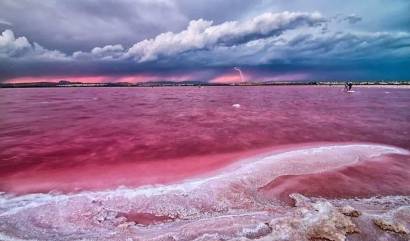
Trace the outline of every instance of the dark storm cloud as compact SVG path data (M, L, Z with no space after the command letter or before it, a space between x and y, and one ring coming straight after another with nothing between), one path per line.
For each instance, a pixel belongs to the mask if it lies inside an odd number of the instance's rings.
M29 76L94 76L99 75L114 76L156 73L163 75L176 75L186 73L198 73L191 76L196 80L208 80L221 74L231 73L233 66L241 66L247 72L257 77L297 73L308 73L313 78L393 78L410 79L410 71L404 68L410 61L409 18L410 2L402 0L389 0L360 1L347 0L335 7L335 3L325 0L306 1L298 0L269 0L251 1L229 0L225 1L153 0L86 0L58 1L2 0L0 4L0 80Z
M0 19L0 26L4 26L8 27L12 26L11 22L9 22L5 20Z
M15 37L14 32L8 29L4 31L0 37L1 48L0 51L0 57L17 57L36 58L49 53L49 59L66 57L76 59L119 59L132 58L139 62L155 60L162 56L174 56L181 53L203 49L211 50L218 46L231 46L238 45L252 41L282 34L285 31L298 28L304 26L317 26L327 21L318 13L290 12L283 12L281 13L265 13L243 21L230 21L215 25L210 21L200 19L191 21L186 29L177 33L168 32L157 35L155 38L144 40L136 43L126 51L121 44L111 45L107 45L103 47L95 47L89 52L75 51L72 56L62 54L55 50L48 50L35 43L31 44L25 36Z
M233 19L237 19L241 18L260 3L263 2L258 0L254 1L232 0L226 0L222 1L218 0L202 0L197 1L187 0L179 0L174 2L178 5L181 12L185 16L189 19L203 19L212 20L215 24L219 24Z
M343 20L344 20L350 23L350 24L354 24L358 22L362 21L362 18L353 14L351 15L350 15L344 18Z
M169 33L161 34L153 39L142 40L126 51L122 45L109 45L102 47L95 47L89 52L76 52L72 55L65 55L55 50L48 50L35 43L31 44L24 36L16 38L11 30L4 31L0 37L0 57L13 59L14 73L33 75L39 72L46 74L51 74L39 64L42 60L44 66L48 62L56 61L54 65L59 64L65 68L50 68L57 73L74 74L74 71L79 71L85 74L114 74L120 69L126 75L142 69L160 69L163 65L166 69L179 68L188 69L188 64L181 59L177 59L179 54L204 49L211 51L217 46L236 46L257 39L280 35L284 31L304 26L316 26L326 21L319 13L297 13L284 12L282 13L266 13L244 21L231 21L215 25L210 21L201 20L191 21L187 29L178 33ZM30 60L36 60L34 69L31 73L27 73L30 69ZM16 69L19 65L23 65L24 69ZM181 63L180 65L171 64L172 62ZM125 65L134 67L124 69ZM143 62L150 62L147 64L140 64ZM167 57L160 60L159 57ZM3 66L8 62L4 61ZM136 64L134 60L140 63ZM111 68L116 66L115 70Z
M188 1L154 0L78 0L62 1L44 0L40 1L22 0L1 0L0 5L0 31L6 29L5 23L13 25L13 31L18 35L22 35L51 49L56 49L68 53L81 50L88 51L96 46L103 46L111 44L121 44L128 47L136 42L159 34L168 31L181 31L190 20L202 18L213 20L217 23L236 18L244 12L244 8L255 4L251 2L238 0L220 1Z
M180 13L177 5L171 1L161 0L120 0L116 1L108 0L82 0L56 1L44 0L40 1L22 0L1 0L0 5L0 15L3 20L13 24L13 30L16 34L25 36L33 41L38 42L50 49L58 49L67 53L79 50L88 50L96 46L103 46L109 44L131 44L164 31L177 30L184 27L188 19Z
M155 67L149 64L142 64L136 65L135 63L128 61L87 61L86 63L79 61L49 61L45 60L39 61L25 61L11 60L10 59L5 61L0 66L0 71L4 71L6 79L9 78L15 78L21 76L32 76L36 77L41 76L53 76L64 75L83 76L110 75L114 76L118 75L122 75L142 73L149 73L154 71L160 73L177 73L182 70L173 66L166 65L166 66L157 65ZM188 66L185 70L189 70ZM26 73L28 74L21 74Z
M186 30L178 33L166 33L156 36L155 38L142 41L135 44L128 50L127 54L133 57L140 62L155 60L161 56L171 56L190 51L205 49L211 50L218 46L233 46L243 44L257 39L261 39L282 34L284 31L294 29L303 26L317 26L326 21L319 13L283 12L281 13L265 13L242 22L234 21L225 22L217 25L213 25L212 21L198 20L190 22Z

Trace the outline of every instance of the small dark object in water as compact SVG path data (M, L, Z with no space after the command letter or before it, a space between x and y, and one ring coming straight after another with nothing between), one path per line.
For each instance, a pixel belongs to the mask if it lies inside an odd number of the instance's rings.
M353 85L352 82L346 82L345 85L345 90L347 91L351 91Z

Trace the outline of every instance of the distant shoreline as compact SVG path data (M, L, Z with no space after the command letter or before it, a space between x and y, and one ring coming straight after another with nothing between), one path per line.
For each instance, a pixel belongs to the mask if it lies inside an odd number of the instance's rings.
M216 83L188 82L168 82L164 81L160 82L128 83L123 82L117 83L90 83L70 82L66 81L62 82L46 82L24 83L1 83L0 88L61 88L84 87L197 87L220 86L242 87L247 86L306 86L329 87L344 87L345 82L319 82L315 81L307 82L279 82L251 83L253 82L228 84ZM376 88L410 88L410 81L394 81L390 82L376 81L372 82L359 82L357 83L353 82L353 87Z
M410 84L382 84L384 85L378 84L367 85L361 84L356 84L358 85L353 84L353 88L397 88L410 89ZM317 85L315 86L322 87L343 87L345 86L340 84L338 85Z

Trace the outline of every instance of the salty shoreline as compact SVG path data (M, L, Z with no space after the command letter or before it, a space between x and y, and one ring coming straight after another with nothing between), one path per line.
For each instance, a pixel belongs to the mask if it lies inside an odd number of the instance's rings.
M43 193L14 196L7 194L0 195L0 238L7 240L149 240L157 241L194 240L297 240L303 241L324 239L336 241L351 240L375 240L374 237L382 237L386 240L406 240L410 227L410 195L388 195L380 197L375 196L356 198L325 198L309 197L294 193L289 195L294 204L281 201L269 192L274 189L264 190L260 189L278 176L301 175L308 173L321 173L363 163L368 159L373 162L382 163L385 157L393 155L409 156L409 151L391 146L356 143L327 145L271 153L240 161L214 175L170 185L156 185L137 188L123 188L101 191L86 191L78 193ZM333 185L329 178L328 185Z
M4 192L0 194L0 240L42 240L46 241L85 240L151 241L260 240L331 240L368 241L405 240L409 227L410 185L409 124L407 108L410 98L407 90L354 88L355 93L345 94L341 85L336 88L319 88L304 86L290 88L284 87L212 88L187 87L183 88L40 88L3 90L0 105L5 114L0 116L2 140L0 187Z

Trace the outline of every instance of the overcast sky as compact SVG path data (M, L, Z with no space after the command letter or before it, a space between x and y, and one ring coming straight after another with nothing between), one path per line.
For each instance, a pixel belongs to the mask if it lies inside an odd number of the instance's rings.
M0 81L56 81L63 79L86 81L127 81L131 82L163 80L183 81L192 80L219 82L231 82L240 81L240 77L233 67L237 66L243 70L246 80L259 81L279 80L368 79L410 79L410 0L345 0L341 1L313 0L223 0L109 0L1 0L0 5Z

